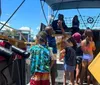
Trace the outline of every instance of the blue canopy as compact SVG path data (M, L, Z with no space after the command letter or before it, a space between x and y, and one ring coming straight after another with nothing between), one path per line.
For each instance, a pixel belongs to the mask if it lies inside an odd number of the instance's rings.
M45 1L54 11L57 10L70 9L84 8L100 8L100 0L45 0Z

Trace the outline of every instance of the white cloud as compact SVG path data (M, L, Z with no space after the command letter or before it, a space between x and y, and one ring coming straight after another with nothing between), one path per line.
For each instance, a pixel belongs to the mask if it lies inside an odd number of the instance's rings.
M34 36L33 39L36 39L36 36Z
M21 30L30 31L31 32L31 36L34 36L34 30L33 32L32 28L26 26L22 26L22 27L18 29Z
M10 16L10 14L6 14L6 16Z
M12 31L12 29L6 26L5 25L2 30L4 30L8 29ZM5 24L6 21L1 21L1 23ZM6 25L10 26L10 24L8 22ZM2 25L0 24L0 27L4 26Z
M18 29L23 30L30 30L32 29L28 27L24 27L24 26Z
M31 31L31 34L35 33L34 32L32 29L32 28L24 26L18 29L21 30Z
M1 23L5 24L6 21L1 21ZM10 26L10 24L8 22L6 25Z
M40 30L40 26L39 26L35 29Z

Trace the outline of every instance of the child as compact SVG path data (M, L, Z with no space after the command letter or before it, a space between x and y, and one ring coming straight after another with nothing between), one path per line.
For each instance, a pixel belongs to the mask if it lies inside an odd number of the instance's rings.
M30 85L50 85L49 79L50 69L51 67L50 66L50 62L52 67L53 62L52 64L51 62L51 58L53 58L51 51L52 52L51 50L53 50L47 46L46 47L47 40L47 36L46 38L45 32L40 32L37 36L37 38L38 44L34 46L32 46L30 50L31 54L31 72L32 76L30 81Z
M70 75L70 79L71 85L74 85L74 73L76 61L76 55L75 51L73 47L74 45L73 46L74 41L73 43L73 38L72 37L68 39L65 41L65 48L59 53L62 54L64 53L64 74L63 79L64 77L63 85L66 85L66 73L68 72Z

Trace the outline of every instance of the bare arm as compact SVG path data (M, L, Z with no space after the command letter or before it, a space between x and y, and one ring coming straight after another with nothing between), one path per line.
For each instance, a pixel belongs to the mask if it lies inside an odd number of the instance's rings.
M60 20L58 20L58 23L57 23L63 34L65 33L65 31L62 25L62 21Z
M60 53L59 60L62 60L64 58L65 54L65 49L63 49Z
M51 47L50 50L51 62L50 68L52 68L52 66L53 66L56 59L56 56L53 54L52 49Z
M94 52L96 49L95 43L93 41L93 45L92 48Z

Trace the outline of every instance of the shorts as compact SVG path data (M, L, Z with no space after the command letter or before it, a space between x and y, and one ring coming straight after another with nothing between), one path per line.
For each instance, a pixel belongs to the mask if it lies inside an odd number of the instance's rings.
M85 61L89 61L93 60L93 55L87 54L83 54L82 60Z
M74 72L75 68L75 66L70 66L66 64L64 64L64 69L65 71Z
M36 73L32 76L30 81L30 85L50 85L49 78L49 73L40 73L38 72Z

